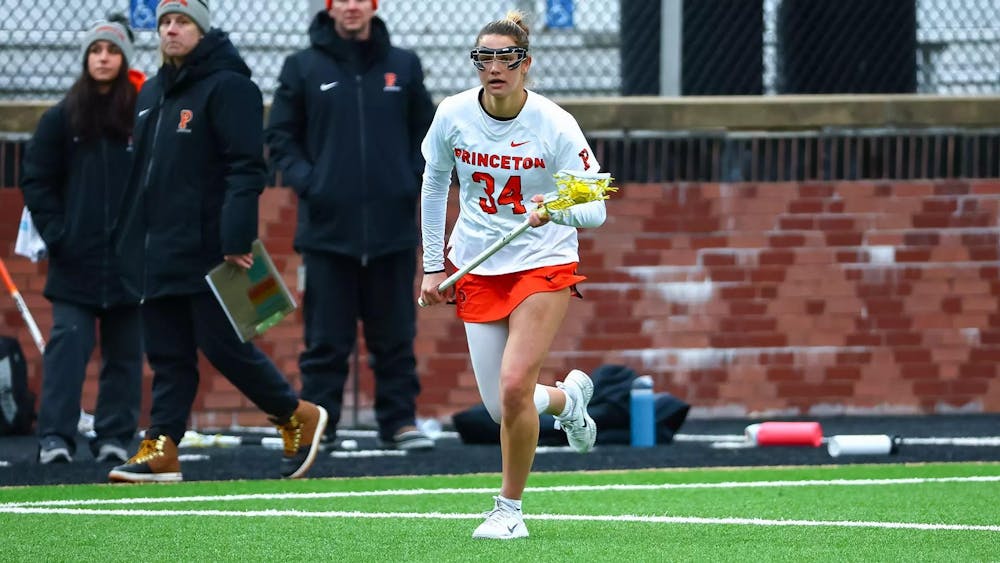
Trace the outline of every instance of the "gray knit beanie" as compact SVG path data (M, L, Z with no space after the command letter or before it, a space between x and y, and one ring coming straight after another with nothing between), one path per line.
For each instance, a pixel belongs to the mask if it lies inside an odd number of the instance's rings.
M94 42L101 40L109 41L120 49L125 59L125 65L129 66L133 63L134 57L134 46L132 41L130 40L128 31L122 24L115 22L102 20L95 23L85 34L82 44L82 55L85 65L87 60L87 54L90 47Z
M186 15L200 28L203 33L207 33L211 28L209 4L208 0L163 0L158 5L156 11L156 18L158 23L163 15L170 13L181 13Z

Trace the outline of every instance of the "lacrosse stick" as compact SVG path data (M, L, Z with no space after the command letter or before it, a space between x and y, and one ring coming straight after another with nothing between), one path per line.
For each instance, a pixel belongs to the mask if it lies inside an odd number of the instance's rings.
M594 173L572 170L561 170L554 175L558 190L546 194L544 199L536 208L540 215L547 216L552 212L565 210L575 205L595 201L608 199L610 192L618 191L616 187L611 187L610 183L613 179L609 173ZM484 250L471 261L439 284L438 291L443 292L452 286L461 278L496 253L530 228L529 219L525 219L522 223ZM427 304L422 297L418 300L419 306L426 308Z
M30 333L36 345L41 353L44 353L45 343L40 331L23 298L14 283L2 259L0 259L0 274L7 289L14 301L21 315L28 327Z

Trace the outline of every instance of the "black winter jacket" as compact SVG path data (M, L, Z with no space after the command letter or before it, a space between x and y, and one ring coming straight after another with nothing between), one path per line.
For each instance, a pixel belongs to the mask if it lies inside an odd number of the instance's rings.
M336 33L333 20L321 10L310 25L311 46L285 59L270 114L266 136L273 164L281 171L284 183L290 185L299 196L298 223L294 247L299 251L324 251L355 257L361 261L418 246L417 209L423 163L419 147L433 118L434 106L423 84L423 71L416 53L391 46L386 26L378 17L372 19L371 40L363 42L345 40Z
M214 28L204 36L179 69L164 64L155 77L146 82L138 97L135 130L136 161L129 179L129 194L134 196L117 233L121 258L127 266L127 285L144 298L191 294L209 290L203 276L223 260L223 255L248 253L257 234L258 200L266 182L266 165L263 155L263 110L261 92L250 79L250 70L224 32Z
M137 302L124 289L113 253L112 230L119 213L132 160L132 146L130 142L104 138L85 141L72 133L65 98L44 113L25 152L21 188L37 229L48 247L49 265L44 294L48 299L70 302L79 305L106 308Z

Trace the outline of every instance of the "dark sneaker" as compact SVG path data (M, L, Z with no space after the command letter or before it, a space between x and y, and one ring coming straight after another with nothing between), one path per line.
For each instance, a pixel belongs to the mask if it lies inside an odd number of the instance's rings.
M288 478L298 478L304 476L313 464L321 443L328 421L328 412L323 408L307 401L300 400L297 408L289 418L283 422L274 417L269 418L278 428L282 437L284 448L284 456L281 463L281 476Z
M342 444L343 440L339 439L335 434L331 435L330 433L324 433L321 438L319 451L333 451L342 449Z
M113 461L119 463L124 463L129 459L127 451L124 447L118 444L110 442L104 442L98 448L94 459L98 462L102 462Z
M153 482L175 482L182 481L177 446L172 439L164 435L160 435L155 439L146 439L141 442L138 452L126 463L113 468L109 475L109 480L113 482L128 482L132 483Z
M72 462L72 457L68 444L60 438L55 436L47 436L42 438L39 445L38 462L42 464L63 463L68 463Z
M398 432L392 439L387 441L380 438L377 444L382 448L404 450L427 450L435 448L435 441L429 437L423 432L417 429L409 429Z

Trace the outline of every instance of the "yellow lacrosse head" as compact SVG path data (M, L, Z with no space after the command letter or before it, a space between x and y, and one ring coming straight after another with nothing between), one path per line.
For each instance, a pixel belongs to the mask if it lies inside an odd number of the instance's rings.
M614 192L619 189L610 185L613 179L609 173L594 173L576 170L561 170L554 175L557 186L557 191L546 194L545 200L541 206L548 210L562 210L581 203L609 199L609 192Z

